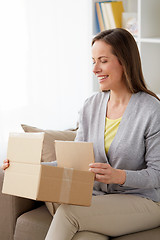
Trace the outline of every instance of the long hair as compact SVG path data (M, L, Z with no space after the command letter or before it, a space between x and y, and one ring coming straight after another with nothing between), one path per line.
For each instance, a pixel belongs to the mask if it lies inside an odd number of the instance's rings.
M94 37L92 41L92 47L95 42L99 40L103 41L107 44L109 44L112 48L112 52L118 59L123 68L124 72L124 77L126 85L128 89L131 93L136 93L140 91L146 92L147 93L155 97L159 100L160 100L156 94L147 88L143 75L142 70L141 61L138 48L133 36L126 30L121 28L117 28L113 29L107 30L101 32Z

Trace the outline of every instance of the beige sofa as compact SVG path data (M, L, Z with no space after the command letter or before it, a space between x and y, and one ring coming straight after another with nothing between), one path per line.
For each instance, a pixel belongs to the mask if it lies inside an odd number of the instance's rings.
M0 240L44 240L52 219L52 216L48 210L45 203L23 198L12 196L6 194L2 194L1 192L3 181L4 174L2 170L0 170ZM72 240L102 240L106 239L125 240L160 240L160 227L154 229L137 233L127 235L115 238L109 238L99 234L94 235L90 232L82 232L77 234ZM63 140L73 140L75 136L75 132L66 131L62 132L52 131L45 131L45 149L43 149L43 161L46 160L55 158L53 150L54 144L54 139ZM23 129L27 132L34 132L43 131L43 130L23 125Z

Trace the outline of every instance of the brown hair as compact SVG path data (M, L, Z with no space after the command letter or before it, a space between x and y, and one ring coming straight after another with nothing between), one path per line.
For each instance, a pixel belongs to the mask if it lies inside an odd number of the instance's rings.
M121 28L116 28L114 29L106 30L101 32L94 37L92 41L92 47L95 42L99 40L103 41L111 46L113 54L118 58L123 67L125 80L126 81L126 85L131 93L136 93L140 91L146 92L147 93L155 97L159 100L158 96L147 88L142 72L141 61L138 48L133 36L126 30Z

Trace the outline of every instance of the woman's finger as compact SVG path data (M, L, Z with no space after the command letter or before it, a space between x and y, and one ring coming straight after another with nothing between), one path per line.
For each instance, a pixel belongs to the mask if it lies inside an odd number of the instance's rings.
M103 168L89 168L89 171L93 172L97 174L105 174L105 171L107 171Z
M103 183L108 184L110 183L110 178L105 175L99 174L95 174L95 180Z
M9 163L4 163L1 167L2 170L4 170L9 167Z
M9 163L9 161L10 160L6 159L2 162L5 164L5 163Z
M106 169L106 168L110 167L110 165L106 163L93 163L89 164L89 167L92 168L102 168Z

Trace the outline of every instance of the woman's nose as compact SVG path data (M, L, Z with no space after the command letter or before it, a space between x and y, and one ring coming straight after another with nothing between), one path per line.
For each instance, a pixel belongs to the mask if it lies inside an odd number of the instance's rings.
M99 64L95 63L94 62L93 69L93 73L96 74L100 72L101 70L99 66Z

